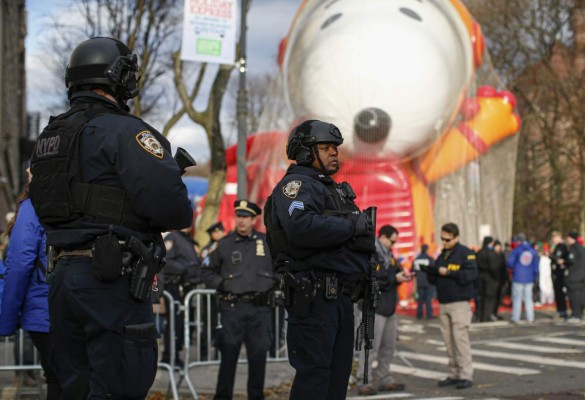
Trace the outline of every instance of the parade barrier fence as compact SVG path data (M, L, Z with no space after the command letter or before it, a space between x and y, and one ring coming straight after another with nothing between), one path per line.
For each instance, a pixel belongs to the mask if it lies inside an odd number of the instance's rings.
M16 373L15 380L16 385L14 395L14 399L21 399L22 396L34 394L38 394L40 400L46 398L46 385L45 387L39 356L26 332L20 329L15 335L8 337L3 337L1 342L0 355L1 362L0 367L0 371L13 371ZM28 386L24 384L30 378L34 379L34 386ZM26 374L30 372L34 373L27 378ZM5 394L1 391L0 396L5 397Z
M172 394L174 400L178 400L179 387L185 382L193 398L197 400L199 396L189 374L190 369L212 365L218 365L220 361L220 355L213 343L215 330L221 320L217 305L216 291L211 289L194 289L185 294L183 304L173 299L167 291L163 293L165 301L169 302L169 314L166 321L169 325L170 337L176 337L174 318L182 311L184 333L183 367L176 365L176 358L177 352L174 339L170 341L170 354L169 363L159 363L158 367L166 370L170 378L167 396ZM286 312L283 305L278 302L273 310L273 333L274 341L268 357L268 362L288 360L288 353L284 341L286 328L285 317ZM245 364L248 360L244 357L240 357L239 363ZM164 317L157 313L155 318L160 319ZM165 332L161 330L161 335Z
M215 295L217 291L208 289L194 289L186 294L182 303L174 299L169 292L163 291L161 298L168 304L169 311L167 316L164 307L159 307L155 314L155 321L162 338L165 332L164 328L165 323L169 324L169 330L171 338L176 337L175 319L183 311L184 347L182 351L184 362L182 366L176 365L177 353L176 340L169 340L169 362L158 362L158 369L163 370L168 374L169 382L166 397L171 397L175 400L179 400L179 389L184 381L193 398L197 400L199 396L189 375L190 369L220 364L220 355L213 343L214 333L221 319L219 314ZM15 399L20 399L22 395L38 394L40 400L47 396L38 353L32 344L25 331L19 330L16 335L2 338L0 349L0 371L24 371L16 377ZM286 361L288 357L287 350L284 344L285 320L285 311L283 306L277 303L273 313L273 325L274 342L268 358L268 362L279 361ZM28 371L34 371L36 386L24 388L24 373ZM247 363L247 359L241 356L239 363Z

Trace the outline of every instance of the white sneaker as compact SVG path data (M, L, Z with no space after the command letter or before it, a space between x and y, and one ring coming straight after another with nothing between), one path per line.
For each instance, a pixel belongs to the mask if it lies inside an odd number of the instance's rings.
M567 322L570 323L579 323L583 321L579 318L573 317L571 317L567 319Z

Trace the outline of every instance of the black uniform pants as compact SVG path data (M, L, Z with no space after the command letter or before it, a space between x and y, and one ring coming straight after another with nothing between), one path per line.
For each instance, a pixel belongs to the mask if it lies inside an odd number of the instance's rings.
M141 400L145 398L154 380L157 368L157 353L156 334L151 301L137 301L130 296L128 276L124 276L111 283L99 282L92 276L92 258L73 256L59 259L54 272L49 277L49 309L51 321L50 362L55 369L62 389L61 400L83 400L106 399Z
M564 290L565 286L564 277L564 270L557 271L552 272L554 295L555 293L555 300L557 312L562 316L566 316L567 312L567 308L566 295Z
M265 377L267 354L272 341L272 315L271 308L267 306L255 306L249 302L242 302L230 303L221 301L220 306L222 328L216 334L216 343L221 355L221 362L219 370L215 400L227 400L232 399L237 364L242 344L245 344L248 363L248 373L247 392L249 400L264 400L263 392Z
M47 395L46 400L59 400L61 393L58 378L49 362L49 334L45 332L41 332L29 331L28 333L35 347L38 351L40 358L41 365L43 369L44 375L47 385Z
M488 277L479 277L479 296L480 300L479 305L479 309L477 315L480 322L485 322L491 320L491 316L498 300L498 286L499 286L497 281Z
M290 394L290 400L305 400L309 399L330 400L345 399L352 366L354 343L354 323L353 304L348 296L341 295L335 300L326 300L321 292L317 294L312 303L310 314L305 318L298 317L292 309L288 308L288 326L287 341L290 364L296 371Z
M571 310L571 317L579 318L583 318L583 311L585 304L584 300L585 294L585 286L582 284L567 284L567 289Z

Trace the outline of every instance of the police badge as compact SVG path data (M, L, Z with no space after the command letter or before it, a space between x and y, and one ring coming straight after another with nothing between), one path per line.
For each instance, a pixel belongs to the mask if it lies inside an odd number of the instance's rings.
M256 240L256 255L259 256L265 256L266 254L264 249L264 245L263 241L259 239L260 240Z
M283 187L283 191L284 195L292 199L296 198L297 195L300 189L302 182L298 180L294 180L289 182Z
M138 143L143 149L157 158L162 159L164 154L164 149L160 143L150 131L146 130L141 132L136 135L136 139Z

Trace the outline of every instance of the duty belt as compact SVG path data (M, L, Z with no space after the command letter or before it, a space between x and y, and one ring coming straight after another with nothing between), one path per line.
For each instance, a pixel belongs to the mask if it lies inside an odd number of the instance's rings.
M93 257L93 253L92 249L77 249L73 250L58 250L56 254L55 259L58 259L64 257L72 256Z
M232 303L239 302L247 302L259 304L267 304L268 297L270 292L247 293L239 294L222 292L218 294L219 300L228 302Z
M358 300L362 291L362 287L361 282L337 282L334 275L329 275L313 274L316 275L313 282L315 290L324 294L326 298L334 297L338 294L348 296L354 301ZM327 283L328 277L331 282ZM334 280L330 280L332 276Z

